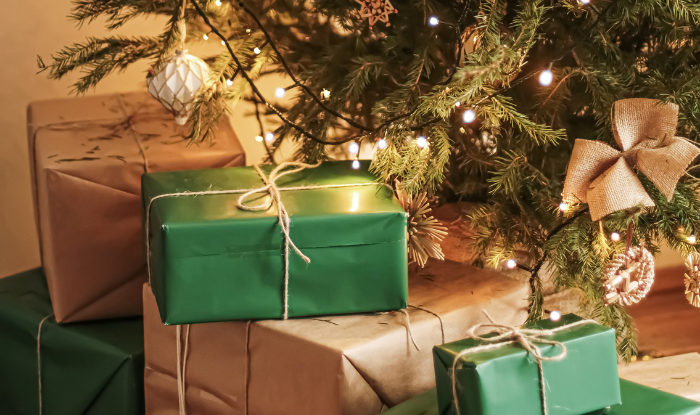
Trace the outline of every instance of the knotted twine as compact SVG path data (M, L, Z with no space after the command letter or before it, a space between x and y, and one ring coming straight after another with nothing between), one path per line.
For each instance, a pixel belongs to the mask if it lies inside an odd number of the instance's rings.
M38 375L38 393L39 415L43 415L43 407L42 384L41 358L41 339L42 327L45 322L49 319L55 315L53 314L49 314L41 320L38 326L37 339L37 353Z
M678 181L689 164L700 154L700 150L687 139L675 136L678 120L678 105L651 99L636 98L616 101L612 108L612 121L614 137L622 152L600 141L576 140L572 153L564 186L563 199L568 203L579 201L589 204L592 220L596 221L611 213L641 205L647 207L655 205L633 170L638 170L651 180L669 201L672 197Z
M512 344L519 344L530 354L534 357L537 365L540 384L540 395L543 415L548 415L546 399L546 384L543 369L543 361L562 361L568 353L566 347L562 342L541 338L547 336L553 336L555 333L585 324L598 324L593 320L582 320L552 329L528 329L496 323L485 310L484 313L491 323L475 325L467 331L468 337L481 342L490 343L488 344L462 350L455 356L452 367L452 389L455 408L458 415L460 411L457 390L458 383L456 373L459 360L466 355L495 349ZM535 343L559 347L560 352L553 356L544 356ZM488 328L492 332L496 332L497 336L487 337L476 334L477 329Z

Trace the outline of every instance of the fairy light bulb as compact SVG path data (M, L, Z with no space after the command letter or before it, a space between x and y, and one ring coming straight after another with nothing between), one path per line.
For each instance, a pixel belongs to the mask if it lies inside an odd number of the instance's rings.
M226 44L227 43L223 40L221 40L221 45L225 46Z
M255 137L255 139L257 142L261 142L263 141L263 137L260 135L259 135Z
M583 5L586 5L590 3L590 0L579 0L579 3Z
M351 142L348 147L348 150L350 154L357 154L359 151L360 147L358 143L356 142Z
M281 87L277 87L275 91L275 94L276 98L284 98L286 91L285 89Z
M351 164L351 167L356 170L358 170L360 167L360 161L358 160L353 160Z
M610 235L610 239L614 242L616 242L620 241L620 234L618 232L614 232Z
M265 141L268 143L272 143L274 140L274 134L271 132L267 132L265 135Z
M208 40L209 38L208 34L204 34L203 37L204 40Z
M695 245L697 241L695 235L691 235L687 238L687 242L692 245Z
M233 80L231 79L227 79L226 82L227 86L232 86L233 84Z
M428 20L428 22L429 26L434 27L436 27L440 22L438 17L436 16L430 16Z
M569 208L569 204L565 202L561 202L559 206L560 211L562 212L566 212Z
M330 91L325 88L324 87L321 93L321 94L324 99L328 99L330 96Z
M549 69L545 69L540 73L539 77L539 81L540 85L545 86L545 87L551 85L551 84L553 80L553 74L551 70Z
M467 109L463 114L462 119L464 123L472 123L476 118L476 112L472 109Z
M562 315L560 311L552 311L550 314L550 320L556 322L560 320Z
M256 46L253 50L254 54L258 55L259 54L261 53L261 50L257 47Z
M513 259L508 259L506 262L506 267L509 269L513 269L517 266L517 262Z
M458 101L454 103L455 107L458 107L462 104L460 103L462 102Z
M387 147L387 143L386 139L382 139L384 138L378 140L376 145L379 150L382 150L386 148Z
M216 6L221 6L222 4L221 0L216 0L215 3Z
M423 149L427 146L427 138L424 136L418 136L416 140L416 144L418 148Z

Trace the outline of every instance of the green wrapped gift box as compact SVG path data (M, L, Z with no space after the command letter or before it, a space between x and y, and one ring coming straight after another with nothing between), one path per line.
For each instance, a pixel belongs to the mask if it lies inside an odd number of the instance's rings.
M145 413L143 385L144 361L143 325L141 318L134 318L60 325L55 320L44 275L42 269L36 269L0 279L0 414L20 415L136 415Z
M622 403L608 408L590 413L589 415L700 415L700 402L693 401L679 396L644 386L624 379L620 379L620 386ZM426 392L392 408L381 415L445 415L438 410L438 402L436 389L432 389Z
M568 328L564 327L582 320L574 315L565 315L557 322L545 320L525 325L527 329L558 329L554 334L542 338L562 343L566 348L566 357L558 361L543 361L546 401L549 415L579 415L620 403L615 335L613 330L594 323L580 324ZM460 415L501 415L505 414L540 415L542 411L538 366L533 357L517 341L502 346L467 354L460 358L456 372L458 400L460 408ZM434 362L440 415L455 414L451 373L455 357L463 350L488 344L470 338L434 347ZM535 343L544 356L553 357L561 352L560 347Z
M282 318L284 313L285 271L283 235L278 222L277 203L262 211L248 211L237 208L237 201L245 190L259 188L265 184L254 167L231 168L145 174L142 179L144 210L150 233L148 246L151 284L163 323L169 325L236 320ZM407 305L407 280L406 215L390 189L376 182L376 178L367 171L368 162L362 162L360 169L352 169L349 161L329 162L281 177L276 181L282 201L291 218L290 239L311 261L307 264L292 250L289 256L288 297L288 313L290 317L360 313L401 309ZM270 204L269 194L258 193L245 203L249 205ZM267 177L274 166L260 166ZM229 191L225 194L191 194L191 193Z

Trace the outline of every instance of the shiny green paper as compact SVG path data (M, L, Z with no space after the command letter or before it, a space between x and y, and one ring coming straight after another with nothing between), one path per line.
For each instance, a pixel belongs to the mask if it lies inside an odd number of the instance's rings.
M407 280L406 215L390 189L377 183L375 177L367 171L368 162L362 162L360 170L353 170L349 161L323 163L318 167L281 177L276 184L281 189L288 187L353 184L348 187L281 191L281 198L291 218L290 236L294 243L311 261L308 265L292 250L289 256L289 317L359 313L402 309L407 305ZM155 198L149 210L151 284L163 323L170 325L248 319L282 318L284 301L284 272L283 239L275 204L267 211L248 211L239 209L236 204L242 193ZM238 190L259 188L265 184L252 166L194 171L147 173L141 178L146 216L150 200L164 194L216 190ZM258 205L269 202L269 195L257 194L249 199L245 204ZM262 166L267 176L274 166Z
M603 410L592 412L588 415L700 415L700 402L693 401L679 396L644 386L624 379L620 379L620 386L622 403ZM386 411L381 415L445 415L438 410L438 401L436 389L432 389Z
M567 355L562 361L543 361L543 368L546 385L546 398L549 415L579 415L620 403L615 335L613 330L597 324L584 324L560 331L545 338L563 343L567 349ZM465 355L460 360L457 372L460 415L501 415L505 414L540 415L542 411L537 363L520 344L515 343L494 349ZM433 348L440 415L456 415L453 399L451 371L455 356L462 350L483 345L474 339L466 339ZM580 317L573 315L565 315L557 322L545 320L525 325L523 328L552 329L579 321ZM561 352L558 346L536 344L545 356L553 356Z
M143 385L144 361L143 325L141 318L129 318L96 322L57 324L52 316L41 325L41 377L42 415L136 415L145 413ZM36 269L0 279L0 414L25 415L39 415L39 378L37 347L37 338L40 322L53 313L45 278L42 269Z

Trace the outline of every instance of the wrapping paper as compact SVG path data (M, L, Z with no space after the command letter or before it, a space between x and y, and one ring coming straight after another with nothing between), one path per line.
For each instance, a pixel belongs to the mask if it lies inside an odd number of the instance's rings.
M62 325L55 322L45 278L40 268L0 279L0 414L16 415L136 415L144 413L143 379L144 356L142 319L138 317ZM41 362L41 390L42 412L39 408L39 358ZM41 346L39 357L36 353L38 336Z
M285 287L283 236L278 220L277 202L269 210L249 211L237 208L237 201L243 193L169 197L156 198L164 194L261 188L265 183L253 167L145 174L143 177L144 211L149 214L151 286L159 307L162 321L169 325L249 319L282 318L284 309ZM406 214L389 188L376 183L376 177L367 171L369 162L363 162L359 170L352 169L349 161L323 163L319 166L281 177L277 180L282 202L291 217L290 236L292 241L311 261L307 264L292 250L289 256L289 316L333 315L405 309L407 298ZM270 195L255 194L248 205L266 204ZM287 190L282 189L325 185L353 185L346 187ZM267 178L274 166L261 166Z
M620 403L615 336L614 330L597 324L584 324L558 331L544 339L560 342L566 346L566 357L558 361L543 361L547 408L550 415L578 415ZM455 374L461 415L501 415L506 414L539 415L543 412L537 363L519 343L512 343L494 349L478 351L461 357ZM455 356L462 350L482 345L477 340L470 338L434 347L435 372L440 414L456 414L453 398L453 383L451 373ZM545 320L528 324L523 328L552 329L568 325L582 319L569 313L556 322ZM560 352L559 347L534 342L544 356L557 356ZM500 324L505 324L494 318Z
M588 415L700 415L700 403L672 394L644 386L624 379L620 379L620 385L622 404L614 405L608 409L592 412ZM383 413L383 415L439 415L436 389L432 389Z
M222 123L213 142L190 147L182 137L185 130L175 124L173 117L155 100L144 92L33 102L28 109L28 133L37 227L39 232L42 261L46 274L57 320L63 322L98 319L142 314L140 286L146 281L146 273L141 223L140 178L145 170L139 141L147 158L149 171L167 171L245 165L245 155L228 121Z
M413 345L406 324L406 316L400 312L364 315L267 321L214 323L191 325L188 343L181 335L181 347L188 346L186 361L186 409L188 415L293 415L377 415L385 407L391 407L435 386L430 347L445 342L463 337L468 327L485 320L482 310L503 321L518 325L526 319L528 286L493 272L450 261L428 263L427 267L411 273L408 313L413 336L420 350ZM145 384L148 415L179 415L178 402L176 327L161 324L154 296L148 286L144 286L144 309L146 360Z

